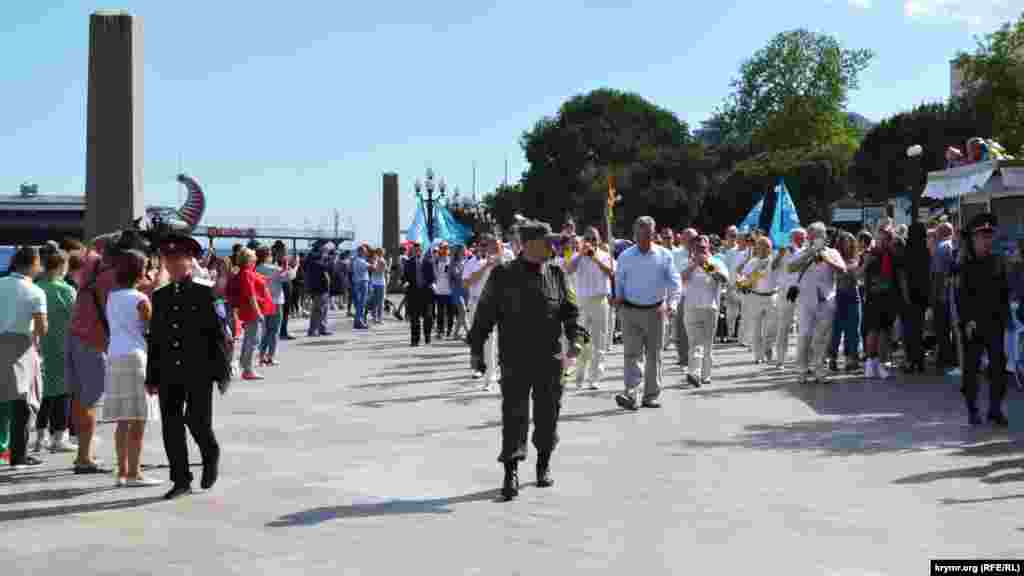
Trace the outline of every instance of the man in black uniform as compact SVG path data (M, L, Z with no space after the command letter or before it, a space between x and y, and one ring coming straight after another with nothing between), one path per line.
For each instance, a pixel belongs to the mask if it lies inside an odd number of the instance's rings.
M1006 427L1008 423L1001 406L1006 393L1006 361L1004 338L1009 319L1009 288L1007 272L1002 258L992 253L993 238L997 220L993 214L984 213L973 217L966 228L967 236L964 240L965 257L960 269L959 311L964 340L964 358L962 392L965 398L971 426L982 424L977 407L978 371L982 353L987 351L990 394L988 409L988 420L997 426Z
M160 250L172 282L153 293L153 312L150 328L146 382L147 389L159 393L164 444L170 467L170 476L173 486L164 498L172 499L190 492L192 478L185 435L186 423L201 452L203 465L201 484L202 489L210 489L217 479L220 450L212 429L212 401L213 383L217 381L223 394L230 379L230 360L225 323L226 313L215 305L215 295L212 284L191 278L192 258L201 252L199 244L191 238L183 235L167 235L160 241Z
M414 250L411 257L404 262L403 279L406 285L407 297L406 314L410 322L411 336L411 346L415 347L419 345L422 325L422 334L426 344L430 344L433 325L433 302L434 298L433 287L436 279L433 261L430 257L423 254L422 246L417 242L412 245Z
M531 389L534 403L534 424L533 443L538 452L537 469L537 487L548 487L553 483L549 473L550 456L558 441L557 426L562 394L562 346L560 340L563 330L571 346L567 355L572 361L589 341L589 335L579 321L579 313L573 288L567 284L566 276L558 266L548 263L551 251L549 243L558 239L547 224L529 221L519 225L519 237L525 248L519 257L510 263L498 265L492 270L479 301L469 336L473 369L486 374L487 368L483 360L483 345L496 325L499 332L499 362L501 366L502 418L502 448L498 460L506 467L502 495L507 501L519 495L518 463L526 458Z

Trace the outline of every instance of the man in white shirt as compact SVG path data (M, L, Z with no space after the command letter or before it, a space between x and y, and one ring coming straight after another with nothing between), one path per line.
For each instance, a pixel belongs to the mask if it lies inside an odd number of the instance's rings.
M728 272L724 263L711 255L710 240L707 236L699 236L691 245L693 255L682 275L682 281L686 288L685 312L686 320L685 327L688 337L689 349L687 377L688 383L695 387L710 383L711 377L713 342L718 320L722 286L728 283ZM701 350L702 357L701 367L697 365L696 350Z
M789 289L797 284L798 273L788 271L789 266L799 257L804 246L806 231L802 228L796 228L790 235L791 245L782 249L775 257L773 265L778 291L775 350L775 357L776 367L780 369L784 367L789 346L789 336L792 328L796 306L796 297L790 299Z
M837 251L826 246L826 225L822 222L816 222L808 227L808 246L803 253L787 270L799 273L797 285L798 290L797 301L799 312L798 364L801 371L801 383L807 383L812 373L817 383L821 383L825 378L823 362L831 340L831 329L835 311L836 281L834 271L845 271L845 263Z
M741 301L734 281L737 270L746 258L744 251L737 243L738 235L738 230L736 226L730 226L726 230L720 257L728 272L727 277L730 278L726 286L726 292L724 302L726 307L727 339L736 338L738 329L737 322L741 313Z
M468 321L471 326L479 300L491 271L500 263L510 261L511 257L504 249L504 245L493 236L489 234L483 234L479 242L479 248L472 259L464 263L463 278L468 297L467 308ZM487 367L487 373L474 372L473 379L486 378L481 390L490 391L498 382L497 342L498 334L495 330L484 343L484 362Z
M665 319L675 313L681 288L680 277L674 267L670 251L653 243L655 231L655 220L648 216L637 218L634 228L637 244L623 253L619 258L615 275L616 304L621 309L625 367L624 376L625 391L615 397L619 406L628 410L638 410L638 391L640 380L644 381L642 406L656 409L661 406L657 399L660 394L662 341L664 336Z
M688 365L689 357L689 351L688 338L685 326L685 308L686 286L682 285L680 302L677 308L677 312L674 318L674 331L677 354L677 364L684 368ZM673 260L676 271L681 275L689 266L690 262L691 246L698 236L697 230L693 228L686 228L681 235L681 243L673 251Z
M576 296L581 315L580 321L591 336L591 340L578 357L576 369L576 384L578 389L598 390L597 382L603 377L605 368L604 361L608 306L607 300L614 271L614 263L609 254L600 249L600 235L596 227L589 227L584 234L584 243L582 251L574 256L566 267L568 274L575 279Z
M776 308L776 278L772 270L772 250L771 239L761 235L756 241L752 257L744 266L738 277L737 283L746 297L744 305L744 314L748 331L748 341L752 347L755 364L771 361L772 351L771 347L775 340Z

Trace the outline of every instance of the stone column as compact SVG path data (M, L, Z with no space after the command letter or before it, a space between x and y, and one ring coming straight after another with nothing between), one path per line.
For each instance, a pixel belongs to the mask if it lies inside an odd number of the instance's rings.
M383 178L382 221L382 246L387 252L388 257L392 259L392 266L398 266L400 262L399 254L400 238L398 179L398 175L394 173L384 173ZM400 273L396 273L393 267L392 284L389 289L394 290L400 280Z
M129 226L144 214L143 195L143 95L142 20L122 11L92 13L90 20L90 39L87 116L87 147L85 235L90 238Z

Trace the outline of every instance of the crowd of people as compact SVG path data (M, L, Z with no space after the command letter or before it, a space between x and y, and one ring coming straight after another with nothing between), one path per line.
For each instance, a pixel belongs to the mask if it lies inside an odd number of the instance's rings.
M983 213L958 232L949 221L896 227L889 219L857 235L817 222L790 232L787 246L775 246L763 231L728 228L721 237L687 229L658 228L652 217L636 219L632 239L607 242L595 226L578 235L572 221L555 234L547 224L524 220L506 240L485 233L465 245L409 243L397 262L364 242L350 253L319 241L305 257L289 254L284 244L235 246L230 257L219 258L187 236L154 249L111 250L100 240L87 247L75 241L18 249L0 289L0 453L15 467L39 466L42 451L74 452L76 474L116 473L95 458L97 420L114 421L118 486L151 486L161 482L143 475L139 459L147 421L161 418L175 497L191 491L183 429L188 425L204 456L204 489L215 483L219 453L211 422L212 388L238 374L244 380L262 380L259 369L278 366L278 341L289 338L289 318L308 318L307 338L329 336L327 312L347 309L354 331L382 323L387 310L409 325L411 347L443 339L464 341L471 349L471 375L486 391L501 385L504 437L500 460L506 467L505 495L512 498L518 489L517 463L525 458L529 390L533 390L539 484L548 485L563 386L597 390L605 377L607 357L615 344L623 344L624 381L615 401L622 409L659 408L663 381L663 352L674 344L684 379L695 388L712 384L715 346L740 345L750 350L752 363L776 371L793 365L800 383L823 383L832 371L861 372L867 379L889 379L894 349L904 349L904 372L922 373L929 354L939 375L957 364L963 367L963 393L971 426L981 424L977 395L979 369L989 368L988 421L1006 427L1002 406L1007 384L1004 339L1012 303L1024 297L1024 268L992 253L996 217ZM179 386L182 349L195 349L197 358L222 347L227 369L207 365L208 380L198 389ZM394 284L404 288L404 299L394 308L385 293ZM790 339L796 332L796 353L791 364Z

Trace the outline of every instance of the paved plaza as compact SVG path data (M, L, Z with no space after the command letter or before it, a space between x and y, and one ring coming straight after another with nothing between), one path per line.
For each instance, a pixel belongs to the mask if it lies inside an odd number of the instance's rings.
M718 348L714 384L698 390L687 388L669 352L662 408L625 413L612 401L622 378L621 347L616 347L600 392L566 392L560 429L562 441L553 459L554 488L533 487L533 454L521 472L525 486L518 501L498 504L500 395L480 392L469 376L467 347L454 341L409 349L407 325L393 320L368 332L352 332L348 320L335 315L336 334L323 338L303 338L283 344L282 367L266 369L266 382L237 382L227 396L215 399L215 425L223 450L221 479L213 490L166 503L160 498L167 488L114 489L114 478L72 475L72 455L49 455L43 470L0 471L0 545L7 574L204 574L640 574L927 574L929 557L1024 557L1024 448L1005 433L967 428L956 381L925 377L870 384L843 376L824 386L797 386L792 374L759 369L741 347ZM148 429L144 462L166 479L158 423ZM112 427L101 428L100 458L113 463Z

